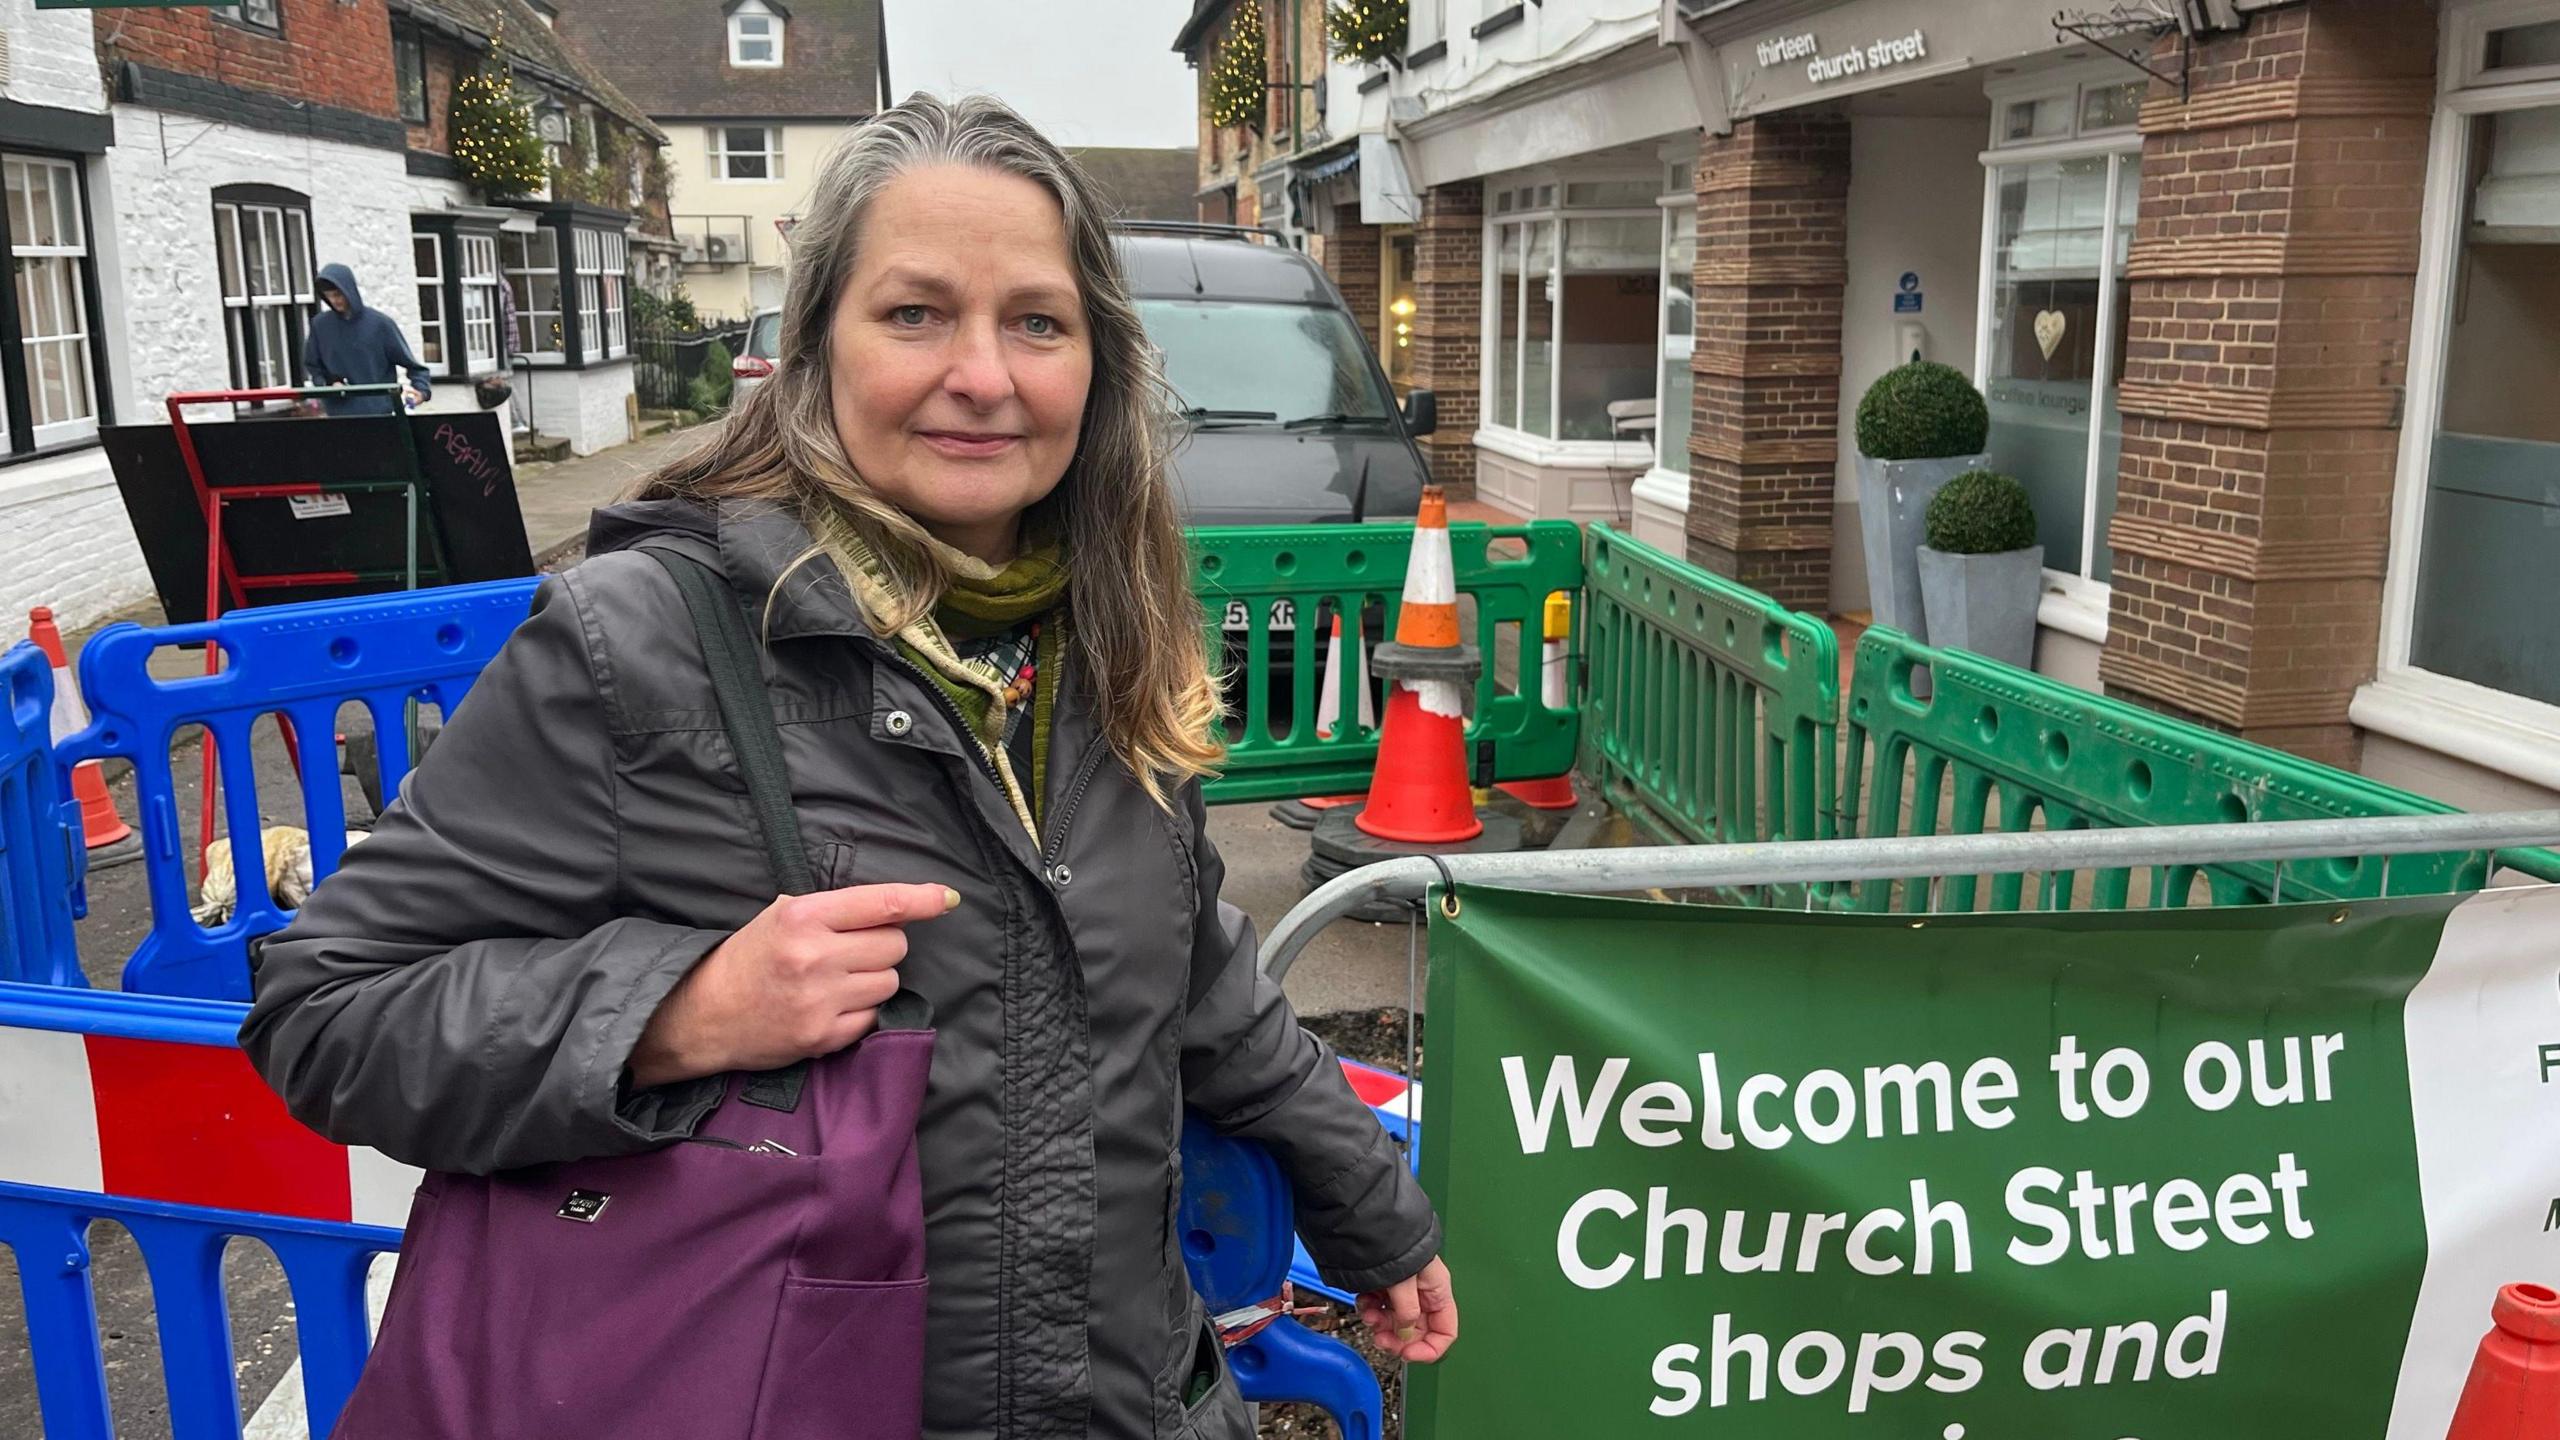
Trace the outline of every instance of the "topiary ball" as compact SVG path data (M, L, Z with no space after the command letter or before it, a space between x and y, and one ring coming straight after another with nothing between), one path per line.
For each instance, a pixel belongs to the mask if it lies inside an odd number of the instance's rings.
M1988 470L1972 470L1950 480L1933 496L1925 512L1926 543L1931 549L1950 554L1995 554L2028 548L2038 541L2033 504L2023 484L2008 475Z
M1960 371L1939 362L1914 361L1884 373L1861 398L1856 414L1856 438L1861 453L1877 460L1906 460L1966 456L1982 453L1987 438L1988 414L1985 398Z

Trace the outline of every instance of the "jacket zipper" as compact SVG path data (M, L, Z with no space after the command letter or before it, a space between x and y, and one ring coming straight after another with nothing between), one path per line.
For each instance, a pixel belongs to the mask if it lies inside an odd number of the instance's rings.
M1075 780L1053 819L1052 834L1042 856L1044 870L1055 883L1057 863L1061 856L1074 813L1097 773L1107 743L1103 737L1095 736L1079 766Z

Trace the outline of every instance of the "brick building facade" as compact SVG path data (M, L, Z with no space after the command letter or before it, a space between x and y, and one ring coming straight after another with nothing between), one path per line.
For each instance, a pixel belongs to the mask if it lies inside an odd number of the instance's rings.
M2332 764L2353 768L2361 757L2348 710L2355 690L2374 676L2408 355L2435 66L2432 11L2408 0L2331 0L2262 16L2244 33L2205 40L2187 57L2190 96L2156 84L2142 107L2142 196L2132 248L2125 370L2119 394L2126 435L2109 538L2117 557L2101 676L2109 689ZM2172 65L2182 41L2161 46Z
M1801 609L1858 617L1872 609L1854 411L1879 376L1914 357L1946 362L1971 377L1990 407L1989 461L2028 487L2045 561L2033 663L2041 672L2469 807L2560 801L2560 645L2534 617L2560 602L2560 428L2547 386L2559 354L2560 0L2245 0L2149 28L2121 13L2111 52L2057 30L2052 8L2022 0L1848 0L1794 7L1677 7L1638 17L1586 0L1442 0L1410 7L1411 44L1402 66L1334 64L1321 117L1327 144L1359 137L1361 221L1381 196L1409 188L1414 270L1410 383L1436 391L1441 425L1425 445L1439 479L1519 515L1607 521ZM1347 294L1367 267L1365 235L1327 263ZM1204 135L1204 181L1251 168Z
M1687 446L1691 491L1685 536L1690 557L1795 607L1820 609L1829 602L1833 483L1838 463L1842 302L1846 276L1845 194L1849 178L1848 124L1838 115L1790 112L1753 119L1703 143L1696 170L1698 256L1694 272L1693 420Z

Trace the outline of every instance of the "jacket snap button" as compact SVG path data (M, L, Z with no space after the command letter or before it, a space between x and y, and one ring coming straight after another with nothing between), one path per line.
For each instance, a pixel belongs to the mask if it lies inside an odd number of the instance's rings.
M1065 865L1061 864L1051 867L1050 877L1054 885L1061 889L1066 887L1072 882L1072 871Z
M904 736L911 730L913 723L912 717L907 711L896 710L889 713L885 718L885 727L891 736Z

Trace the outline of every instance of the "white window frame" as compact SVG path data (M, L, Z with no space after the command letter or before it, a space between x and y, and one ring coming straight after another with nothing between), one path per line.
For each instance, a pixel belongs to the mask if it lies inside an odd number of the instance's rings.
M502 231L501 272L512 290L519 276L526 281L523 295L514 306L527 343L520 349L528 364L559 365L567 363L566 312L574 297L561 291L557 248L560 238L558 229L540 226L525 231ZM532 306L534 277L546 277L553 281L555 305L550 309ZM551 265L532 264L531 248L537 237L547 237L555 247ZM523 248L527 263L520 266L511 263L508 239ZM547 345L546 319L562 328L558 345Z
M48 173L48 201L59 221L68 202L69 233L56 235L53 245L32 244L11 226L10 251L12 261L68 261L59 273L66 273L65 311L74 328L43 335L33 333L34 318L23 304L18 305L29 425L28 449L37 450L89 440L96 436L102 400L95 350L97 338L87 296L87 269L92 264L90 219L85 211L79 163L59 156L9 152L5 164ZM64 376L74 378L87 403L87 413L67 413L52 420L34 356L45 345L67 352Z
M454 358L448 347L451 331L445 315L444 256L443 236L431 231L412 231L413 260L422 241L428 264L418 269L415 279L420 305L418 357L429 366L431 373L448 373ZM430 336L434 352L430 356Z
M588 228L572 230L574 282L577 288L581 354L585 360L596 361L604 358L601 273L601 232Z
M1664 361L1688 361L1694 356L1696 329L1696 298L1692 281L1692 326L1689 335L1674 337L1668 331L1669 306L1672 294L1670 260L1675 228L1684 213L1695 222L1694 154L1666 157L1665 191L1658 201L1662 213L1661 268L1657 310L1657 376ZM1661 450L1669 435L1663 421L1667 397L1657 385L1654 458L1649 470L1634 483L1638 497L1685 514L1691 477L1686 463L1687 435L1683 435L1679 465L1670 464ZM1684 363L1677 373L1695 388L1692 373ZM1686 175L1693 182L1684 189L1676 183ZM1692 433L1697 418L1693 407L1689 421Z
M1548 373L1548 412L1551 428L1561 426L1561 355L1565 322L1562 264L1566 251L1565 226L1568 220L1660 219L1659 205L1569 207L1565 202L1568 184L1648 182L1659 178L1658 173L1619 171L1572 173L1552 169L1488 178L1482 247L1480 330L1492 343L1481 347L1477 446L1528 463L1552 468L1621 470L1640 473L1653 467L1657 447L1653 441L1567 440L1529 432L1496 416L1498 349L1500 345L1500 247L1507 231L1541 221L1553 225L1554 239L1545 278L1554 291L1549 342L1558 356ZM1522 331L1506 362L1514 367L1515 388L1525 386L1529 273L1525 266L1516 279ZM1497 210L1496 195L1519 194L1525 203Z
M2560 3L2497 3L2447 7L2440 72L2443 88L2435 107L2422 209L2405 409L2400 434L2375 679L2355 692L2348 717L2359 726L2541 786L2560 790L2560 707L2420 668L2413 661L2413 633L2430 464L2441 425L2454 287L2462 245L2471 129L2477 117L2512 110L2560 106L2560 65L2498 72L2487 82L2477 60L2489 31L2539 20L2560 20Z
M783 179L783 140L781 127L715 124L708 127L711 176L716 184L769 184ZM761 176L733 176L728 169L732 156L759 155L765 160L766 175ZM734 131L757 130L764 138L764 148L757 150L731 150L727 148L729 138Z
M1984 88L1992 107L1988 147L1977 156L1984 171L1973 381L1986 395L1991 380L2001 168L2046 162L2106 157L2108 164L2100 248L2098 335L2093 359L2083 494L2082 568L2093 559L2107 519L2098 503L2106 414L2099 401L2116 383L2112 338L2125 325L2112 272L2127 157L2139 157L2143 143L2136 125L2085 131L2080 128L2085 92L2127 84L2123 67L2112 61L2067 68ZM2111 583L2046 567L2038 623L2100 645L2107 638ZM2065 97L2070 101L2071 132L2063 137L2000 143L2007 110L2014 104Z
M750 0L729 14L727 24L729 65L741 68L778 68L783 64L785 20L765 7ZM745 47L752 42L760 42L769 48L765 58L746 58ZM760 21L764 33L757 35L748 35L746 21Z
M497 288L503 281L499 268L497 236L465 233L457 236L457 268L462 298L461 327L465 374L477 374L508 367L508 355L500 353L502 348L512 353L512 343L502 346L499 332L500 312L497 301Z
M253 201L216 201L215 226L229 233L231 266L223 267L219 233L216 242L217 280L225 315L225 353L235 384L245 388L303 385L301 355L308 342L308 321L318 304L310 240L308 207ZM284 273L281 290L264 288L265 278L248 275L244 226L257 226L263 241L268 219L275 220L274 236ZM280 355L267 354L273 324L300 331L298 339L288 337ZM261 341L258 373L248 373L244 332Z

